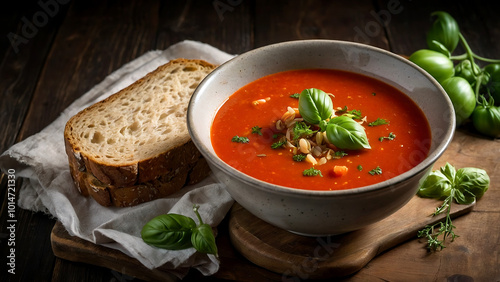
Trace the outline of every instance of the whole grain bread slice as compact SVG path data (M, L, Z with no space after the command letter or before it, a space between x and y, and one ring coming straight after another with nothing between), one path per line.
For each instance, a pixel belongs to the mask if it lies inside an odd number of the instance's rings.
M193 167L202 158L190 139L187 129L186 118L187 106L193 92L198 85L216 66L201 60L177 59L163 65L131 85L106 99L87 108L75 115L67 122L64 133L66 151L73 177L77 183L77 172L85 172L112 190L122 187L132 187L153 181L159 177L173 172L179 168Z

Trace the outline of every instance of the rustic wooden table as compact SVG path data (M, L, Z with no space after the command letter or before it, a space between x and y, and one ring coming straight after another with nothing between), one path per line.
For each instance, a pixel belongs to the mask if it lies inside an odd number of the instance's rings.
M283 1L218 0L204 1L175 0L118 1L43 0L39 1L7 1L1 7L0 82L0 152L38 132L53 121L69 104L122 65L150 50L167 48L174 43L187 39L205 42L229 53L238 54L267 44L296 39L335 39L361 42L405 55L425 47L425 33L430 24L429 16L432 11L445 9L455 17L474 51L485 57L500 58L500 25L497 5L487 1L462 4L456 1L367 1L345 2L321 1ZM423 242L415 238L381 254L357 273L344 279L350 281L384 280L389 281L500 281L500 141L479 136L468 125L459 129L451 146L435 167L451 160L457 167L476 166L486 169L490 176L492 184L485 197L479 201L472 212L454 220L459 238L442 251L430 254L426 252ZM0 240L2 248L0 273L1 281L130 281L135 279L103 267L68 261L54 256L51 246L50 235L56 220L44 214L18 209L16 214L18 222L15 232L16 246L16 275L9 274L5 268L7 253L7 177L2 173L1 180ZM235 251L229 242L226 219L219 228L218 243L222 261L220 271L212 277L203 277L196 271L191 271L186 279L267 281L282 280L282 276L252 264ZM19 189L21 180L16 183Z

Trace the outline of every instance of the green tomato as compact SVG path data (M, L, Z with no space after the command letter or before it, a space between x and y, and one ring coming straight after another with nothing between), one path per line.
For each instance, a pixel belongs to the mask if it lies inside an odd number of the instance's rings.
M451 100L455 111L456 121L456 125L459 126L464 121L471 116L475 108L476 104L476 100L474 92L471 86L468 81L461 77L453 76L453 77L446 79L441 84L443 88L446 92Z
M488 73L490 76L489 83L488 81L487 87L489 91L491 97L493 97L496 105L500 105L500 63L495 63L497 64L490 64L486 66L485 65L484 71Z
M457 76L461 77L465 79L471 84L475 82L477 78L476 74L480 74L481 73L481 69L478 65L474 63L472 64L470 60L467 59L460 62L460 63L455 66L455 76Z
M483 101L474 109L472 116L472 120L473 124L477 131L485 135L495 138L500 137L500 107L495 107L491 98L489 103L485 101L487 100L482 96Z
M298 108L301 115L305 121L311 124L319 124L323 120L327 119L331 117L333 113L333 103L330 96L323 91L319 89L312 88L310 89L306 89L302 91L299 97L299 101Z
M458 43L459 39L459 27L457 23L453 17L449 14L445 12L441 11L436 11L431 14L431 16L435 16L437 17L429 31L428 31L426 39L429 49L441 52L443 51L443 46L450 54L454 51Z
M454 66L452 61L445 55L436 51L424 49L422 49L415 52L410 56L409 60L416 64L422 68L432 76L440 83L454 75Z

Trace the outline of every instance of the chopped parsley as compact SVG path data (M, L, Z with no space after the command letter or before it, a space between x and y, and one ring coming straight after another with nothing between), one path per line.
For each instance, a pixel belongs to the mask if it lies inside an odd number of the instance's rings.
M258 126L254 126L253 128L252 126L252 130L251 128L253 134L257 134L262 136L261 128L262 130L262 128Z
M295 93L289 96L292 98L299 99L300 95L300 93Z
M306 157L307 156L302 154L298 154L296 155L295 155L292 157L294 161L299 162L303 161Z
M249 143L249 138L245 137L240 137L238 135L234 136L231 140L232 142L243 143Z
M341 158L348 155L348 154L343 151L336 151L335 154L334 154L336 158Z
M371 175L380 175L382 174L382 170L378 165L376 168L368 172Z
M311 130L309 125L308 125L304 122L296 122L294 128L293 127L294 140L296 140L302 137L304 137L312 134L316 132L316 131Z
M320 170L318 170L313 167L312 168L304 170L303 173L304 176L318 176L318 175L322 177L323 177Z
M344 116L352 117L351 118L360 120L363 118L361 112L361 110L355 110L355 109L348 111L348 107L347 106L343 106L345 107L340 110L338 110L339 113L343 113Z
M396 136L393 132L390 132L388 137L380 137L379 140L381 143L384 139L393 140L397 137Z
M358 165L357 168L360 172L361 171L363 170L363 167L360 165Z
M368 125L373 127L374 126L382 125L387 124L389 124L389 122L384 119L380 118L377 118L374 122L370 122Z
M371 95L376 96L376 93L374 92L371 93L373 94Z
M286 143L286 139L281 139L278 141L273 143L271 146L272 149L277 149L283 147Z

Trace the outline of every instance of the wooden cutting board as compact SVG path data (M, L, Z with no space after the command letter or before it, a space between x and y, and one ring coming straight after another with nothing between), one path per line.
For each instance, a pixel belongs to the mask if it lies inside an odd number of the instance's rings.
M381 221L359 230L340 235L325 237L306 237L294 234L271 225L257 218L238 204L234 205L230 213L229 234L233 246L250 261L269 270L282 274L284 278L289 277L298 277L302 279L315 279L341 277L354 273L366 265L372 258L386 250L417 236L417 231L422 229L425 225L435 223L443 219L444 215L433 217L429 216L442 202L431 199L425 199L415 196L409 203L395 213ZM474 205L463 205L453 204L451 214L453 218L469 212L473 209Z
M90 242L74 236L70 235L60 221L57 221L52 230L51 235L51 244L54 255L60 258L75 262L80 262L103 267L131 276L144 280L151 281L177 281L178 279L166 269L159 268L151 270L144 266L137 260L117 250L103 246L94 244Z
M314 238L296 235L268 224L257 218L243 208L239 204L235 203L228 216L228 227L218 229L229 234L218 234L222 237L229 237L234 248L251 262L266 269L283 275L282 277L297 276L303 279L309 279L338 277L348 275L357 271L367 264L371 259L382 252L416 236L416 232L426 225L442 220L444 216L431 217L429 216L441 202L431 199L423 199L415 196L410 202L397 212L385 219L366 228L345 234L335 236ZM85 263L108 268L130 276L145 280L162 281L169 281L178 280L168 270L160 268L152 270L147 269L138 261L119 251L102 246L96 245L76 237L70 236L61 223L57 222L52 230L51 237L52 248L55 255L60 258L72 261ZM451 213L454 218L471 211L475 205L458 205L454 204ZM219 250L222 264L234 259L233 255L227 246L219 246ZM247 268L251 268L252 264L248 263Z

